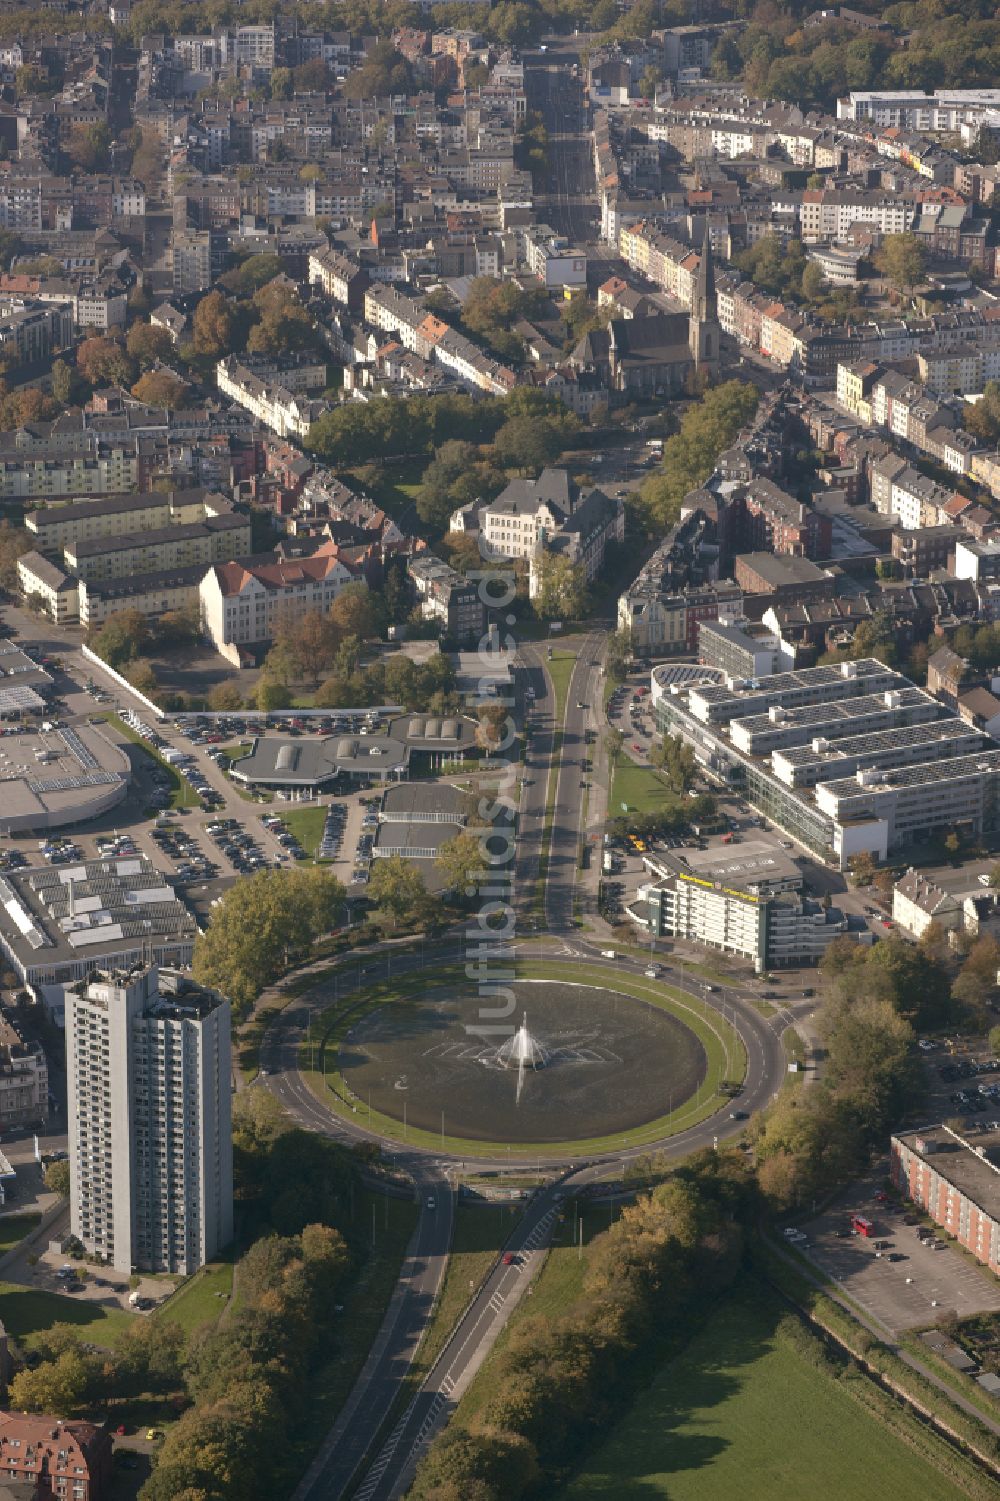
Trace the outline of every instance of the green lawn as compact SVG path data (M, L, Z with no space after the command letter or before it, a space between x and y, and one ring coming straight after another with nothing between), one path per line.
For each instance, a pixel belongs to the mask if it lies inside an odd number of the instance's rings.
M919 1436L919 1453L892 1428L917 1437L915 1421L899 1413L890 1425L865 1403L866 1391L851 1386L865 1378L838 1379L815 1363L779 1329L784 1307L763 1284L747 1284L718 1306L681 1356L663 1365L654 1381L576 1479L561 1493L565 1501L654 1501L658 1496L674 1501L772 1501L779 1496L794 1501L816 1494L835 1496L840 1501L919 1497L921 1501L957 1501L971 1492L933 1465L937 1457L958 1476L964 1463L926 1432Z
M316 806L282 811L279 815L310 858L315 857L324 829L326 814L326 806Z
M237 760L241 759L249 755L251 750L251 742L240 742L218 747L221 751L231 762Z
M630 813L655 813L666 807L674 808L677 803L677 798L654 768L634 764L624 752L618 757L613 776L608 811L611 818L622 815L622 803L626 803Z
M337 1316L339 1333L331 1338L328 1361L313 1374L306 1400L294 1417L294 1431L284 1439L285 1462L274 1486L274 1496L290 1495L349 1395L367 1357L395 1287L406 1248L420 1212L415 1201L364 1192L353 1205L356 1225L370 1236L374 1223L375 1249L342 1299L343 1309Z
M553 684L556 702L555 722L558 726L562 723L564 715L568 690L573 670L577 660L577 653L566 650L553 649L552 659L547 661L545 665Z
M87 1328L88 1339L102 1346L113 1347L132 1325L137 1316L117 1307L106 1307L68 1295L63 1296L6 1282L0 1282L0 1320L8 1333L30 1348L38 1334L48 1330L56 1323L67 1323Z
M4 1255L15 1246L19 1244L40 1222L41 1214L26 1214L24 1215L14 1215L0 1219L0 1255Z
M231 1261L210 1263L184 1282L173 1296L157 1309L157 1316L165 1321L179 1324L189 1336L205 1323L215 1323L226 1306L233 1288L233 1265Z
M387 460L384 464L365 466L359 471L350 472L344 475L345 482L354 488L363 489L396 521L407 512L420 489L423 473L430 461L428 457L406 459L401 461Z

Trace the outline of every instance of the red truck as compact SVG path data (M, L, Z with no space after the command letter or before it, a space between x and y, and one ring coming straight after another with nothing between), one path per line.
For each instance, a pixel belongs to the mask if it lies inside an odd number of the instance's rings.
M853 1215L851 1219L851 1226L852 1232L866 1238L872 1237L875 1233L875 1228L872 1222L865 1217L860 1215Z

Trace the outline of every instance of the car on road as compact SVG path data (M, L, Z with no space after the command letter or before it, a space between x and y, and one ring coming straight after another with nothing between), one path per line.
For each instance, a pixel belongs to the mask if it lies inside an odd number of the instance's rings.
M737 1110L730 1112L730 1119L734 1121L744 1120L748 1118L747 1112L742 1110Z
M906 1254L898 1251L893 1251L887 1255L887 1260L893 1263L904 1261L908 1258Z
M519 1265L519 1259L515 1252L508 1251L503 1254L502 1261L503 1265L508 1266Z
M426 1202L426 1208L431 1211L436 1210L436 1198L432 1195L427 1197Z

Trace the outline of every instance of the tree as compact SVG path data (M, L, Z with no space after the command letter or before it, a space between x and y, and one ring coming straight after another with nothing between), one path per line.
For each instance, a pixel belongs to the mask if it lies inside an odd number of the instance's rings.
M92 386L113 385L127 385L133 378L133 365L120 344L113 339L103 336L94 336L83 341L77 349L76 365L79 372Z
M489 879L490 866L484 855L480 835L470 831L464 831L441 846L435 861L436 868L440 871L446 887L460 901L474 896Z
M563 554L543 551L535 563L538 580L535 604L539 616L545 619L561 619L578 620L585 616L588 604L588 596L585 567L581 564L575 564Z
M241 710L244 706L243 696L235 682L231 680L226 680L214 685L208 695L209 706L214 710L223 712Z
M44 1179L47 1189L63 1198L68 1198L70 1190L70 1168L68 1160L50 1162L45 1168Z
M875 255L876 267L895 289L906 296L911 296L914 288L923 278L927 262L927 251L922 241L912 232L886 235Z
M479 708L477 716L476 741L489 754L495 752L507 736L511 728L510 714L506 705L498 704L485 704Z
M514 417L505 423L494 439L494 448L504 467L537 471L560 456L565 446L564 433L552 419L544 417Z
M827 286L826 279L818 264L814 261L809 261L802 273L801 286L803 296L810 301L818 300L825 293Z
M51 387L53 399L62 407L68 407L74 399L76 380L74 369L62 360L56 360L53 364L51 374Z
M427 891L423 876L414 863L401 856L390 856L374 861L368 885L368 896L381 913L390 921L393 928L429 915L435 911L436 904Z
M679 431L667 439L660 472L646 480L639 493L638 516L651 536L659 537L679 519L681 504L690 491L701 486L711 473L719 454L731 445L741 430L753 417L759 397L757 389L749 384L734 380L711 389L685 414Z
M686 792L694 781L696 770L696 763L693 751L689 745L679 737L664 734L659 742L654 748L652 757L654 764L663 771L672 790L680 795Z
M270 77L270 88L272 100L286 100L291 98L293 94L293 80L292 71L286 67L277 67L272 70Z
M217 291L210 291L198 304L193 315L193 339L195 352L199 355L217 359L231 352L233 339L233 317L227 300L223 294Z
M291 615L279 622L274 634L274 643L268 657L269 675L287 675L310 682L315 686L333 662L337 643L337 631L329 616L319 609L311 609L300 615Z
M87 1363L79 1350L66 1349L55 1361L46 1362L32 1370L22 1370L10 1383L9 1400L14 1410L64 1414L73 1413L86 1398L90 1375Z
M137 362L141 370L145 371L158 362L169 358L173 350L173 341L167 329L145 322L135 322L129 330L126 341L126 348L129 356Z
M9 592L15 592L18 586L17 564L20 557L34 549L37 540L26 529L3 524L0 528L0 586Z
M188 405L192 394L191 389L186 383L166 370L151 370L144 374L132 387L132 395L145 404L152 407L162 407L169 411L178 410Z
M255 701L258 711L266 713L290 707L291 701L291 693L286 685L274 681L264 676L260 677L255 693Z
M866 886L871 884L874 878L875 870L875 864L869 852L860 852L850 857L848 863L850 874L859 886Z
M294 288L276 279L258 290L252 299L259 319L251 329L246 346L250 352L281 355L313 347L317 340L312 318L300 301Z
M137 609L124 609L109 617L90 644L109 666L116 668L141 656L151 643L151 634L148 619Z
M125 669L125 675L132 686L139 693L151 698L156 694L159 684L158 676L150 661L142 659L138 659L129 663Z
M66 150L72 164L84 172L100 172L108 170L111 164L111 135L109 126L102 120L89 125L77 125L72 128Z
M262 990L294 964L306 959L315 941L335 926L342 912L345 892L341 883L322 868L260 871L231 887L214 909L207 929L196 940L192 972L200 982L217 988L230 1000L237 1015L245 1015Z
M436 531L446 531L451 513L460 506L467 504L476 498L476 450L471 444L451 439L442 444L424 473L416 499L416 508L422 520Z
M966 403L963 409L963 420L966 428L975 436L986 442L996 444L1000 439L1000 382L993 380L986 382L981 398L975 402Z
M373 600L366 584L360 581L345 586L330 605L329 616L331 623L342 636L356 638L359 642L370 638L376 634L375 611Z

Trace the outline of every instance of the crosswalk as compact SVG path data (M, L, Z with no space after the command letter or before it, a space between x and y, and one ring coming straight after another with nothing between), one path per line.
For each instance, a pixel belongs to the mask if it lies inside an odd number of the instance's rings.
M429 1393L427 1387L415 1396L397 1422L355 1494L355 1501L371 1501L379 1493L391 1465L398 1478L418 1461L434 1437L451 1402L459 1380L467 1367L464 1347L460 1345L453 1363L445 1372L433 1392L416 1432L406 1445L405 1452L399 1457L400 1447L412 1425L419 1404L427 1399ZM551 1207L533 1226L519 1247L519 1255L530 1255L548 1236L557 1215L557 1207ZM486 1303L490 1318L479 1339L480 1345L487 1340L504 1311L509 1296L502 1287L495 1287Z

